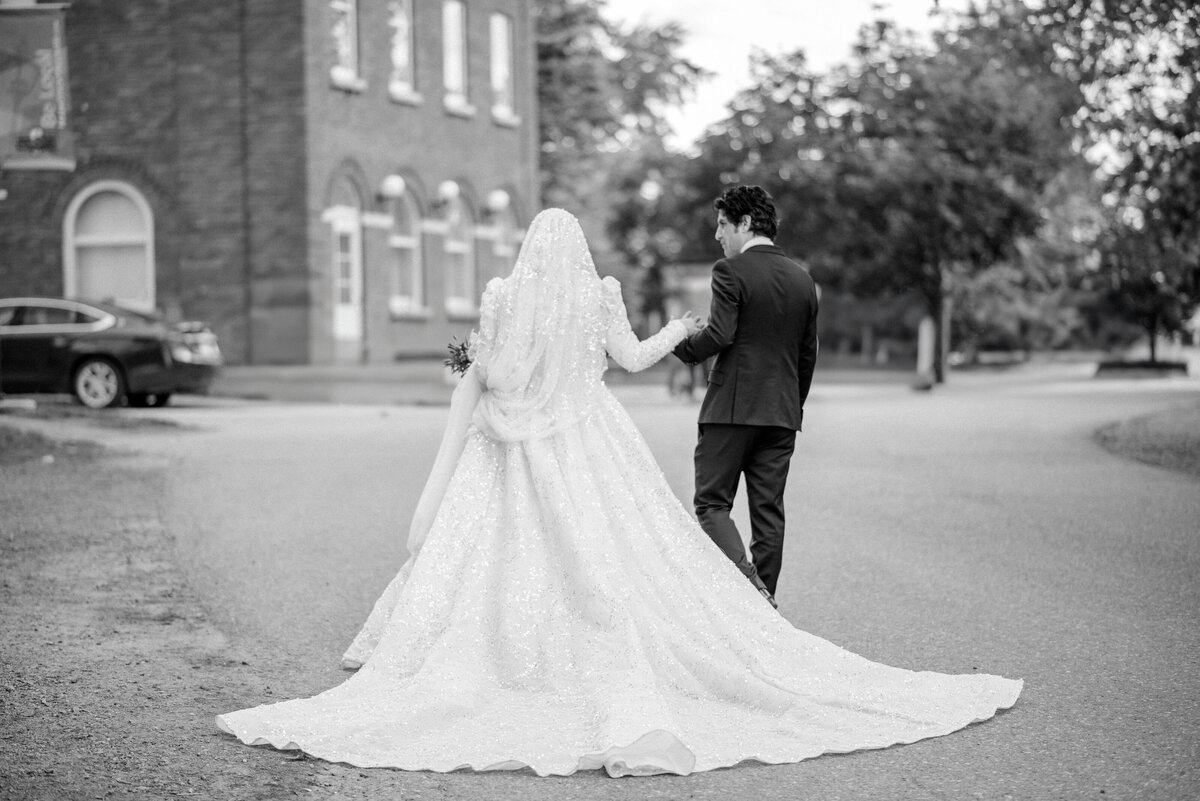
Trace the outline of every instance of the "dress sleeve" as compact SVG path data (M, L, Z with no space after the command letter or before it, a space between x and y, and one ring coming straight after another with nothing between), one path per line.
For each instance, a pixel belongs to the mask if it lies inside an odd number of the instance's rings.
M619 282L610 276L603 279L604 298L609 312L609 322L605 344L607 352L622 367L631 372L638 372L656 363L672 350L686 335L686 329L682 322L673 319L656 334L640 342L633 332L622 296Z

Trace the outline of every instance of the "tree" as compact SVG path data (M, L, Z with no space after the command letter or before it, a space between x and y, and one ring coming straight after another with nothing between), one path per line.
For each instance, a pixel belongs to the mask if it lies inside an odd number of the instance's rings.
M1097 292L1100 264L1098 246L1108 221L1100 201L1100 186L1091 169L1080 160L1058 174L1044 189L1038 203L1039 226L1033 235L1019 239L1010 258L980 271L955 288L953 324L957 349L969 352L982 349L1047 350L1088 343L1094 338L1092 311L1103 293Z
M664 114L672 106L681 103L708 73L677 54L685 35L679 23L622 29L603 16L603 0L536 0L536 19L541 180L544 204L579 209L595 208L597 191L615 154L645 140L661 140L670 130Z
M1181 330L1198 303L1195 257L1182 251L1174 238L1164 238L1156 225L1137 225L1127 221L1116 221L1108 231L1102 252L1104 266L1111 280L1111 286L1105 297L1108 306L1126 318L1137 322L1148 336L1151 362L1157 362L1157 342L1159 334Z
M1048 67L1055 57L1049 43L1031 34L1018 36L1002 10L973 11L936 36L932 49L921 46L913 36L882 19L863 29L852 62L822 77L809 72L802 54L758 58L754 66L755 85L735 98L729 118L701 143L709 179L715 168L723 182L760 183L776 197L789 234L823 283L863 295L915 291L938 324L940 346L949 327L949 297L969 277L1013 256L1017 241L1034 233L1039 225L1038 198L1049 180L1071 161L1070 135L1063 122L1078 106L1078 90ZM938 380L944 379L944 348L935 365Z
M1031 31L1055 43L1059 72L1084 86L1084 101L1074 119L1092 160L1107 178L1107 202L1113 223L1104 241L1104 265L1111 277L1110 307L1137 321L1150 333L1152 357L1158 333L1177 331L1200 304L1200 22L1200 5L1189 0L1047 0L1027 13L1025 21Z
M674 224L679 215L679 195L672 189L680 185L686 162L683 157L668 150L660 139L652 138L630 153L630 158L615 166L608 183L612 193L611 211L607 224L607 232L613 249L640 272L641 279L639 288L641 317L646 320L665 320L667 292L663 267L678 262L684 248L684 239Z

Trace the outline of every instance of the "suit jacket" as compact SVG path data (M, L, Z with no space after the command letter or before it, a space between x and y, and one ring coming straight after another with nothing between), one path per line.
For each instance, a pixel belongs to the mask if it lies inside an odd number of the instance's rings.
M775 245L757 245L738 255L717 261L712 270L712 303L707 326L678 345L673 353L686 363L696 363L717 355L709 376L709 385L699 413L699 422L770 426L801 430L804 404L810 390L818 346L816 328L818 301L815 284L809 274Z

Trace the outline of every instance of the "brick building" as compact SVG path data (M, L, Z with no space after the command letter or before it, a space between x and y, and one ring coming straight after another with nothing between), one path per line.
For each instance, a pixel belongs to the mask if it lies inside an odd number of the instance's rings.
M530 0L506 0L73 0L63 12L74 163L45 170L0 163L0 295L32 294L104 299L212 324L231 363L379 362L444 353L446 342L474 328L479 293L488 278L509 270L525 225L537 208L536 58Z

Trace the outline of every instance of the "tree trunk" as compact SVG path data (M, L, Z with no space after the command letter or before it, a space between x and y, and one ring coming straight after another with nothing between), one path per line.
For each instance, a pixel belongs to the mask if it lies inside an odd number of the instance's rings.
M1153 315L1150 319L1150 323L1148 327L1150 342L1150 363L1157 363L1157 345L1158 315Z

